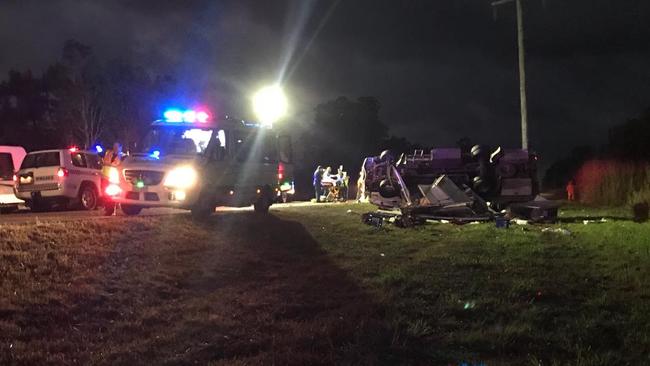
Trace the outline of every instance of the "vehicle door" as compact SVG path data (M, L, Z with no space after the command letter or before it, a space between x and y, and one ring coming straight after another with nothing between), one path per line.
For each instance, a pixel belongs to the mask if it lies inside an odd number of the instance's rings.
M62 160L60 151L46 151L44 152L38 152L27 154L21 165L21 168L17 176L19 190L26 191L37 192L43 190L55 190L59 188L59 171L64 171L64 165Z
M103 186L101 184L103 163L101 157L96 154L90 153L84 153L87 167L88 176L88 180L92 181L95 185L101 196L102 189L99 189Z
M206 185L212 188L220 188L234 186L235 178L234 170L236 170L231 159L230 146L232 144L229 131L221 129L214 131L207 148L200 158L205 164L202 171L202 177L201 181Z
M277 145L273 131L254 129L233 130L234 135L233 144L234 149L232 162L237 168L233 171L236 173L234 178L236 182L235 186L250 187L268 185L273 188L277 185L278 177L278 162Z

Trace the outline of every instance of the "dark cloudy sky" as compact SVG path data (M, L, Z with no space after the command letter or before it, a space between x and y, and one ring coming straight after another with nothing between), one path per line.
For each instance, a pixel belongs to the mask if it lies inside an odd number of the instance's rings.
M245 110L252 89L282 77L292 99L292 113L296 119L312 121L313 106L341 95L352 97L370 95L378 97L382 104L382 118L391 128L392 133L428 145L450 145L464 135L478 141L515 147L519 142L519 111L514 6L500 7L495 21L489 0L323 0L191 1L137 0L1 0L0 5L0 76L12 68L40 71L60 57L62 42L72 37L93 47L98 59L124 58L146 66L156 73L172 73L182 81L183 93L194 91L226 111ZM604 142L608 127L636 114L650 105L650 0L526 0L527 57L531 146L551 159L579 144Z

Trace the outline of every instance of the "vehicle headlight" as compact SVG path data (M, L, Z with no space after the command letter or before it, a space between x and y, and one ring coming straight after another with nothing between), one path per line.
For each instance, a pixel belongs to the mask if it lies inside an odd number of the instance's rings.
M108 178L109 182L115 184L119 184L120 182L120 175L119 170L115 167L109 167L107 171L108 173Z
M164 186L176 188L185 189L189 188L196 184L197 178L197 173L195 169L191 167L187 166L188 167L179 167L175 168L169 172L166 176L164 180Z

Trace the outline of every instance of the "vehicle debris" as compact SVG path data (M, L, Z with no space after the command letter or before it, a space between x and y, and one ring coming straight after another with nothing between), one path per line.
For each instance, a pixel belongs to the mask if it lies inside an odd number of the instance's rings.
M568 230L563 228L548 228L548 227L541 230L544 233L555 233L568 236L572 234L571 231Z
M416 150L410 155L403 154L397 159L388 151L382 152L379 156L369 157L364 160L360 176L365 177L363 190L369 195L369 202L384 210L400 210L402 216L412 218L417 217L429 220L449 220L456 223L479 222L494 220L507 207L509 218L521 218L534 222L554 222L557 217L558 204L539 197L536 165L537 155L521 149L503 149L499 146L495 151L481 144L470 148L439 148L428 151Z

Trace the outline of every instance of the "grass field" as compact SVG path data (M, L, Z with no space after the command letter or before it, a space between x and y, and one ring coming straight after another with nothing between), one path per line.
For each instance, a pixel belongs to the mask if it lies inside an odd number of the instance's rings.
M560 224L516 226L498 230L491 224L464 225L434 224L408 229L362 225L359 215L373 208L367 205L345 204L328 206L283 208L266 217L245 212L221 214L199 225L184 215L83 222L44 223L36 226L0 225L0 364L328 364L533 365L650 365L650 224L636 224L626 219L626 210L570 207L562 211ZM569 233L544 232L546 227L567 229ZM607 221L583 223L585 219Z

